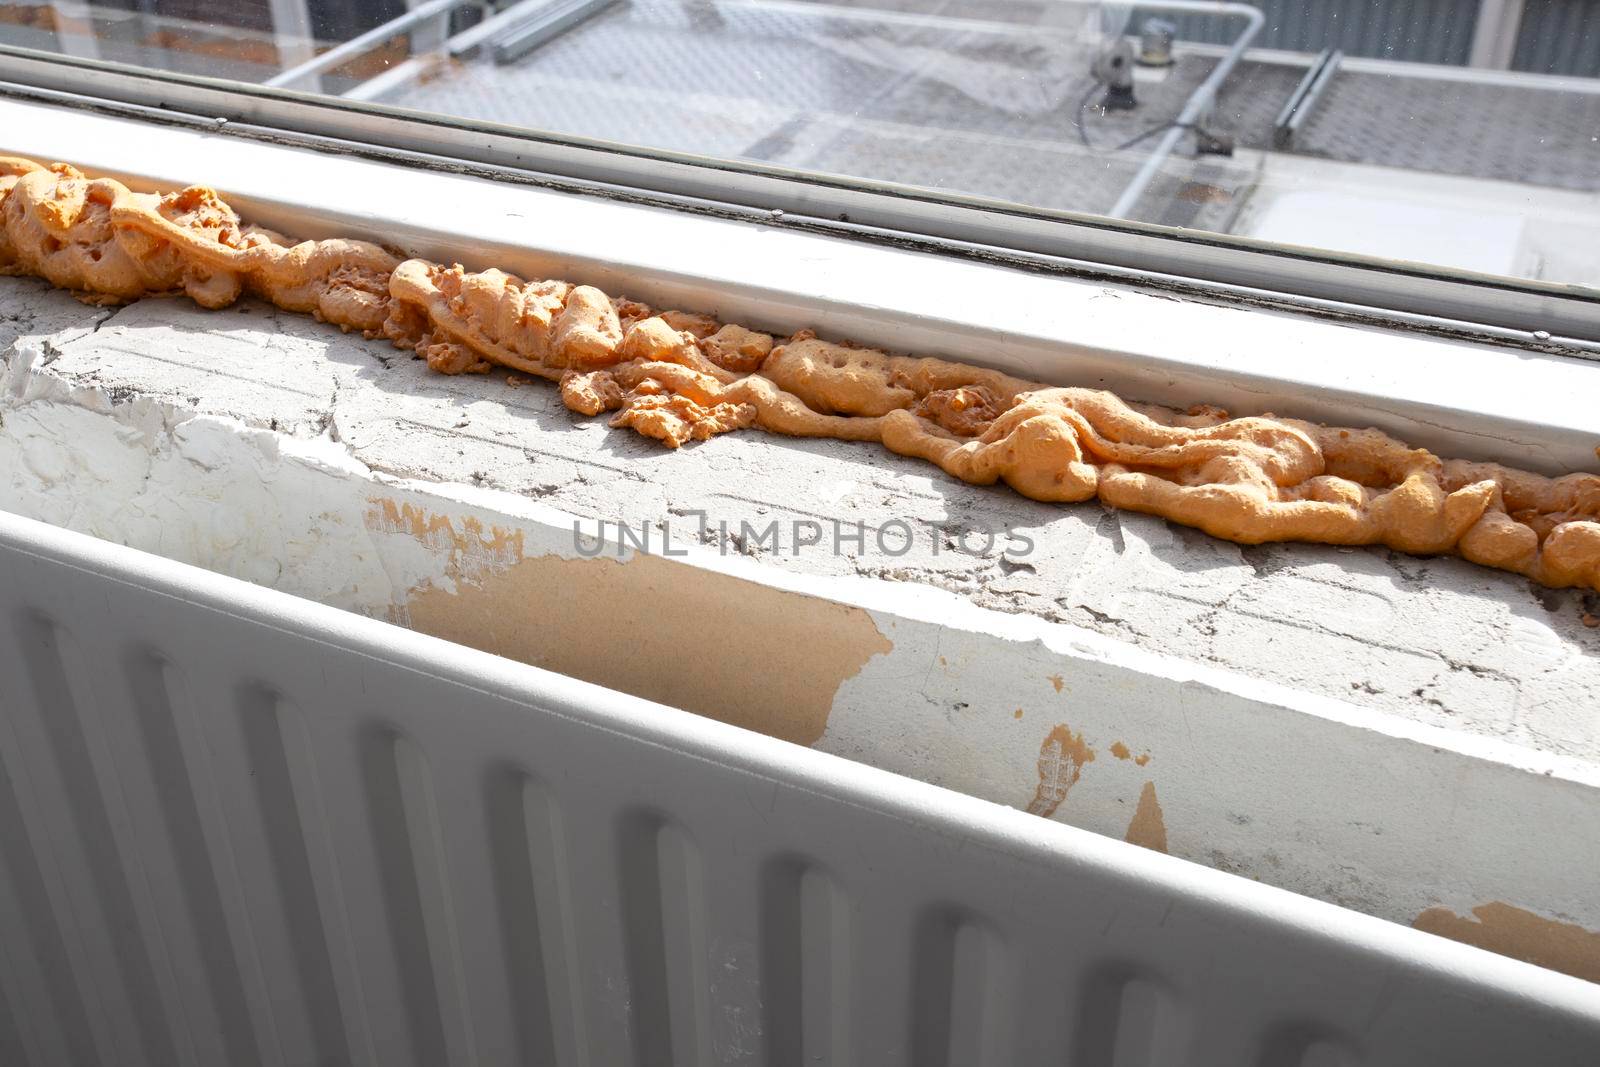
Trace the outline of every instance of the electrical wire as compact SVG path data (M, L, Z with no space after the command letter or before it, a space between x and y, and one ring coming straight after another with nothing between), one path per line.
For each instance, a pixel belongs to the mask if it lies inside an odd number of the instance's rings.
M1174 128L1185 129L1198 129L1195 123L1182 123L1174 121L1157 124L1112 147L1108 148L1095 144L1090 139L1085 121L1086 113L1089 103L1096 91L1104 85L1099 79L1093 79L1077 104L1074 123L1079 137L1085 147L1095 152L1119 152L1141 143L1151 137Z
M1198 129L1197 124L1172 121L1155 125L1114 147L1111 151L1121 151L1134 146L1157 134L1172 129Z

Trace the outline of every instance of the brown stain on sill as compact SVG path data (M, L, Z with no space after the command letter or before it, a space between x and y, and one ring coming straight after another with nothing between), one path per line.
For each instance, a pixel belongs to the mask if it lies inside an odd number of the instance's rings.
M1491 902L1472 909L1472 918L1461 916L1444 907L1434 907L1424 911L1411 923L1415 928L1593 982L1600 982L1600 933L1577 925L1546 918L1535 913L1503 902Z
M1157 798L1154 782L1147 781L1143 786L1136 809L1125 836L1127 842L1164 853L1168 850L1164 814Z
M1138 766L1143 767L1150 761L1150 754L1146 752L1134 757L1128 746L1120 740L1113 743L1110 748L1111 754L1119 760L1131 760Z
M485 528L471 520L454 520L389 500L375 500L367 518L370 528L408 533L435 550L450 553L455 590L426 586L412 590L398 613L415 630L804 745L814 744L824 732L838 689L873 657L894 648L865 610L769 587L651 555L635 554L624 562L610 557L523 556L521 535Z
M1034 796L1025 809L1030 813L1047 818L1053 815L1065 799L1070 788L1078 781L1084 766L1095 758L1095 754L1086 744L1081 734L1073 734L1064 723L1051 729L1042 743L1037 764L1039 782Z
M519 530L507 530L497 526L486 526L476 518L467 516L456 519L410 504L387 498L371 499L365 519L367 528L376 532L409 534L434 553L445 557L447 572L453 577L478 576L522 560L524 553L523 533Z

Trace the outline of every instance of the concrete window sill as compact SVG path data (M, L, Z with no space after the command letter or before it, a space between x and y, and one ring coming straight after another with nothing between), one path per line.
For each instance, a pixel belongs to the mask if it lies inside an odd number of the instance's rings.
M211 313L175 299L93 310L32 280L0 279L0 507L553 668L1409 924L1415 920L1577 973L1600 978L1600 899L1576 872L1600 869L1600 839L1570 832L1600 819L1600 630L1583 625L1595 598L1531 588L1525 580L1456 561L1304 544L1240 548L1139 515L1033 503L1003 489L968 486L872 447L735 433L677 453L569 414L543 385L433 376L403 353L255 303ZM783 332L809 325L827 336L981 363L1042 379L1111 388L1133 399L1367 423L1444 453L1554 472L1595 466L1600 364L1192 301L807 234L44 108L4 103L5 150L118 175L145 187L214 184L250 219L302 236L363 236L437 259L590 282L610 291ZM651 551L599 549L573 532L584 532L651 531ZM1451 920L1485 906L1512 908L1512 926Z

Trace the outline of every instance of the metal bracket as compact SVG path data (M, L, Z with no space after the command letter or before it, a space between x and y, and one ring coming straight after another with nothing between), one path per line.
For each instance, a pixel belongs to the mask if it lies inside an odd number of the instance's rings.
M492 57L495 64L504 65L515 62L550 40L615 4L619 0L558 0L537 15L515 25L492 43Z
M463 56L484 47L497 66L514 62L548 41L615 4L619 0L520 0L448 39L442 47L429 53L416 55L343 93L346 98L357 100L380 100L401 87L414 81L443 61Z
M1304 125L1331 82L1344 58L1341 50L1326 49L1317 56L1275 120L1272 138L1273 147L1281 150L1291 148L1297 133Z

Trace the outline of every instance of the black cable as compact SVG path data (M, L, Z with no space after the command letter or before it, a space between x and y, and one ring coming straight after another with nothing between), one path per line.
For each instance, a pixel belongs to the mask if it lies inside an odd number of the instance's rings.
M1085 147L1095 152L1118 152L1134 146L1157 134L1173 128L1190 129L1198 128L1192 123L1182 123L1174 121L1156 125L1109 149L1096 145L1090 140L1084 120L1087 107L1095 93L1104 84L1095 78L1091 83L1077 105L1075 116L1075 123L1080 139Z
M1151 127L1118 145L1111 149L1111 151L1121 151L1131 147L1157 134L1174 128L1183 129L1196 129L1196 125L1192 123L1183 123L1172 121Z

